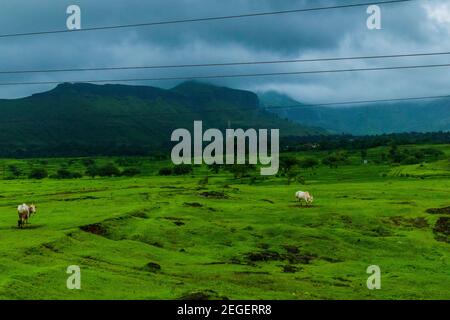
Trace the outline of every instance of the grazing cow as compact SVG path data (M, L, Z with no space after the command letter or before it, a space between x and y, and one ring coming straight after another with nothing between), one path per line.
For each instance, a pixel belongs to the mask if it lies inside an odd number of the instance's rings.
M297 193L296 191L295 197L297 198L301 205L302 205L302 200L305 201L306 205L311 205L314 199L312 195L308 192L298 191Z
M36 214L36 207L34 204L28 205L24 203L24 204L18 206L18 217L19 215L18 226L19 228L23 228L25 224L28 224L28 221L32 214Z

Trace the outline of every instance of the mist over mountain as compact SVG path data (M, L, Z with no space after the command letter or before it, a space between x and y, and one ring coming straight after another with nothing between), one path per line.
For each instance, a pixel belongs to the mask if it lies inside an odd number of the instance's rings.
M258 93L264 107L275 106L296 106L293 108L267 109L283 118L289 119L306 126L320 127L337 134L344 133L358 135L370 135L388 133L417 132L450 131L450 99L417 100L413 101L375 103L362 105L320 106L308 107L286 95L273 91Z
M10 100L0 100L0 156L50 156L134 154L149 154L168 151L171 145L170 139L172 131L177 128L192 129L194 120L203 120L204 130L208 128L226 129L229 125L233 128L280 128L280 135L308 135L324 133L324 130L307 128L289 121L283 120L274 114L261 109L259 99L255 93L210 85L197 82L186 82L168 90L146 86L75 84L61 84L50 91L33 95L29 97Z

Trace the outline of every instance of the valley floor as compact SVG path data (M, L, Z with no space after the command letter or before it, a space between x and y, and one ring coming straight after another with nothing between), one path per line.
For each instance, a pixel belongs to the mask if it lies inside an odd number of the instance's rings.
M450 244L447 237L436 231L437 220L449 214L430 214L425 210L450 206L450 179L442 175L424 179L400 177L389 173L389 167L359 165L335 169L321 168L307 177L307 185L287 185L282 178L271 178L252 185L239 183L225 174L210 176L208 185L199 186L203 173L181 177L163 177L155 175L145 177L54 180L1 180L0 197L0 299L174 299L178 298L239 299L450 299ZM28 228L17 229L17 204L33 200L39 207ZM66 268L77 264L81 269L81 290L68 290ZM381 290L368 290L366 268L377 264L381 269ZM293 199L296 190L308 190L315 196L313 207L302 207Z

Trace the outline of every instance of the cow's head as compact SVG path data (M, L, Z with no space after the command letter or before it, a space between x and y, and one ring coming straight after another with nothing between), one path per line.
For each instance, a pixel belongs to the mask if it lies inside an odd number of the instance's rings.
M32 214L36 214L37 210L37 209L36 205L32 204L29 206L30 213Z

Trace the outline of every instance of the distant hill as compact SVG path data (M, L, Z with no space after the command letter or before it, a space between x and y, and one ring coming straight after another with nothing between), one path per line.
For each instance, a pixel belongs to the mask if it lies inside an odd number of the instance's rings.
M24 98L11 100L0 100L0 156L48 156L138 154L148 154L166 151L171 147L170 136L172 131L177 128L192 128L194 120L203 120L205 128L211 127L223 129L230 123L233 128L281 128L280 135L310 135L325 132L318 129L312 129L281 119L277 116L261 109L257 95L251 92L221 87L195 82L185 82L169 90L146 86L77 84L60 84L53 90Z
M450 99L436 99L432 100L426 100L402 102L382 103L333 107L303 107L277 110L269 109L283 118L286 118L307 126L314 126L326 129L333 133L347 133L357 135L368 135L388 133L417 132L450 131ZM259 94L263 106L282 106L303 105L299 102L294 100L288 96L273 91Z

